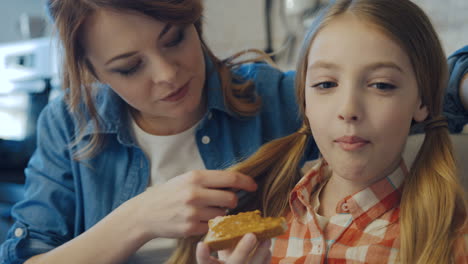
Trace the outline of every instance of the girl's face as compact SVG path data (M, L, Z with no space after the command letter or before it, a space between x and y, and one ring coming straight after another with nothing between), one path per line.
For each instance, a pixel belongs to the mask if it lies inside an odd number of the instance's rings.
M363 21L351 14L345 14L336 18L318 33L309 50L305 88L306 108L306 115L309 121L313 135L323 156L333 170L333 175L354 183L367 185L391 173L398 166L409 131L412 120L423 121L427 115L427 108L421 105L416 78L408 56L398 44L371 24Z
M193 24L185 27L170 25L136 13L128 13L103 10L94 14L85 24L84 45L86 49L86 54L92 65L98 78L101 82L106 83L144 118L163 121L186 118L204 110L202 96L205 79L205 64L200 39Z

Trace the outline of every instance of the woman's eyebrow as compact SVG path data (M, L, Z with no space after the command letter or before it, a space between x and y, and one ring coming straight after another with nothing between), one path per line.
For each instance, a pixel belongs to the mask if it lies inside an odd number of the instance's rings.
M162 30L158 36L158 40L162 38L172 27L172 25L168 23L167 23Z
M105 63L105 67L106 66L115 61L118 60L130 57L136 54L138 52L134 51L131 51L133 52L127 52L116 56L112 58ZM160 40L172 27L172 25L170 24L166 24L159 34L158 36L158 40Z
M138 52L134 51L132 52L124 53L116 56L111 59L107 62L105 63L105 67L106 66L117 60L118 60L130 57L136 54Z

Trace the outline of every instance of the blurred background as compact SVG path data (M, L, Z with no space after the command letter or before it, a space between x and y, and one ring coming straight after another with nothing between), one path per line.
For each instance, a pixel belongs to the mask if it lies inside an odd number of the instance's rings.
M309 25L317 7L328 2L330 0L273 0L269 1L259 0L205 0L206 5L205 34L207 40L217 55L224 58L240 50L254 47L261 49L271 47L277 52L285 43L292 44L294 52L287 50L278 57L278 64L284 69L293 69L295 65L293 55L296 54L303 37L305 26ZM412 0L417 4L429 15L442 41L447 55L468 44L468 0ZM266 29L268 12L271 18L271 43L268 43L268 35ZM267 2L271 3L270 12L268 6Z
M35 134L37 117L41 110L59 89L58 62L56 43L51 36L52 29L45 11L45 0L0 0L0 217L0 244L11 221L9 213L12 204L21 198L24 179L23 170L35 147ZM297 52L305 31L319 8L329 0L205 0L205 39L219 58L225 58L239 51L250 48L255 48L270 52L277 52L275 59L278 65L285 70L294 69ZM432 20L441 38L447 55L468 44L468 0L413 0L425 10Z

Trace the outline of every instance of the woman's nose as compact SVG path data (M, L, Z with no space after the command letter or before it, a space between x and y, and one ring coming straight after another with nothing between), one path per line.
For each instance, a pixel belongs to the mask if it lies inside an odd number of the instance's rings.
M179 67L177 63L176 62L169 59L170 58L165 58L161 56L155 59L154 63L152 63L152 78L154 83L157 84L169 84L171 85L177 82L177 79Z

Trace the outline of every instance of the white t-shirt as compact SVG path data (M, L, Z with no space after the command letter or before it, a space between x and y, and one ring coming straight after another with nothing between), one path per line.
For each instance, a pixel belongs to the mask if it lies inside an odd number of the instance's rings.
M197 146L195 134L198 123L189 129L179 134L167 136L158 136L147 133L140 128L131 117L133 133L137 143L143 151L148 159L150 164L150 180L147 187L157 184L163 184L174 177L189 171L193 170L206 169ZM163 263L172 252L176 244L176 239L169 239L159 238L150 241L140 248L131 258L129 263L136 264Z
M166 136L159 136L150 134L144 131L137 125L135 121L132 121L132 128L137 143L143 151L148 159L150 164L150 172L151 174L149 186L156 184L161 184L166 182L174 177L192 170L206 169L196 143L195 133L199 122L189 129L178 134Z

